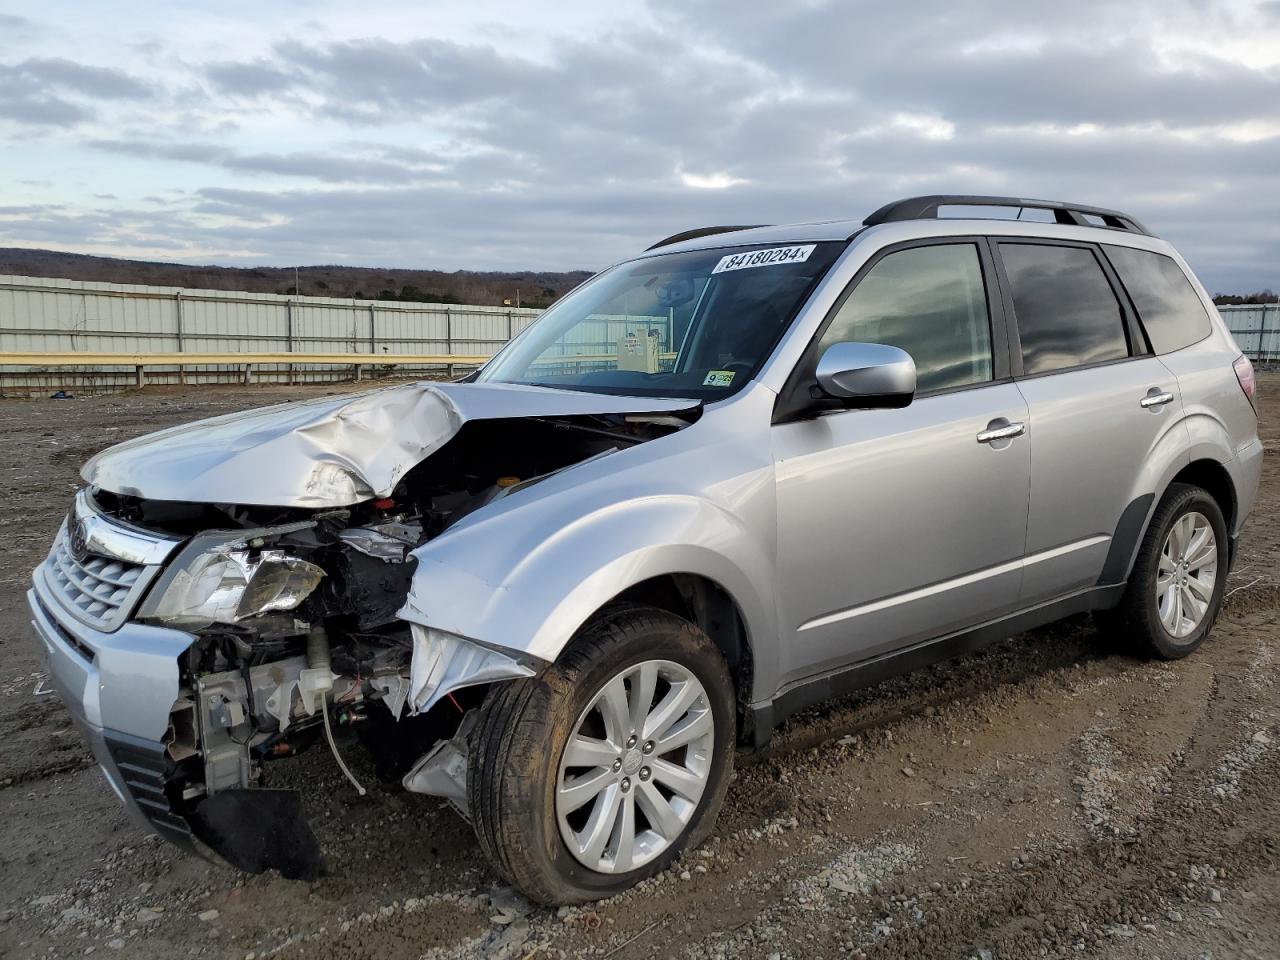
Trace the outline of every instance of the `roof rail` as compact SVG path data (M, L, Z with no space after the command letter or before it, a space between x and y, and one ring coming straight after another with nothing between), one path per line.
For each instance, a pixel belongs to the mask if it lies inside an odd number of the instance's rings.
M766 225L756 224L752 225L722 226L710 226L688 230L672 235L661 240L645 250L647 251L688 240L723 233L751 229Z
M1151 236L1147 229L1132 216L1113 210L1071 203L1007 197L949 195L933 195L901 199L885 205L863 220L865 227L883 223L924 219L938 219L938 209L943 206L992 206L1051 210L1057 224L1082 226L1100 226L1086 218L1090 215L1100 219L1104 227Z

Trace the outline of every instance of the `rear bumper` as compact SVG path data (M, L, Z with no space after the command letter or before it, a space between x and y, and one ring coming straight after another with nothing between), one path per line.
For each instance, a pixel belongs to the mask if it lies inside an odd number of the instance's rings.
M1238 534L1253 509L1259 487L1264 447L1260 438L1255 437L1252 441L1237 450L1235 457L1225 465L1231 477L1237 498L1235 524L1231 534Z
M179 631L128 623L110 634L94 631L69 616L58 616L57 601L44 590L40 573L27 596L33 630L47 657L50 679L118 797L145 828L191 850L191 833L184 819L173 810L165 793L165 779L169 766L163 742L179 687L178 659L194 638Z

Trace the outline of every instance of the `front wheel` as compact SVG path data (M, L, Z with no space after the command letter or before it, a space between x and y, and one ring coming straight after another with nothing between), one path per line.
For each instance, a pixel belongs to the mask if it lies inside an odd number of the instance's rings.
M559 660L538 677L497 685L487 698L469 750L468 791L471 814L482 848L497 870L533 900L550 904L579 903L611 896L666 868L682 851L703 841L712 829L731 774L736 723L733 686L722 654L696 626L658 609L629 605L610 608L582 630Z
M1225 522L1219 504L1202 488L1184 484L1173 484L1155 511L1140 547L1124 598L1117 609L1101 618L1111 632L1118 634L1146 652L1169 660L1187 656L1203 643L1219 613L1228 569L1228 542Z

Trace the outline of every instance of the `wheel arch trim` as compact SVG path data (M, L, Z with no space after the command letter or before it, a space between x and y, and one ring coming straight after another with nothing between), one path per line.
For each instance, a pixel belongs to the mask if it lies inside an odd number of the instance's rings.
M1223 513L1230 540L1234 538L1234 524L1238 506L1238 495L1233 477L1225 464L1209 457L1194 459L1172 472L1158 489L1158 493L1144 493L1131 500L1119 519L1102 572L1097 582L1101 585L1115 584L1127 580L1136 561L1139 547L1157 508L1173 483L1188 483L1204 489L1218 504Z

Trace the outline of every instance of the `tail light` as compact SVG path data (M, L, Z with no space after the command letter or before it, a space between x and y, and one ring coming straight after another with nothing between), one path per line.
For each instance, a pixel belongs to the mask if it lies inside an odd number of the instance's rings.
M1256 411L1256 380L1253 365L1246 356L1242 355L1233 362L1233 369L1242 390Z

